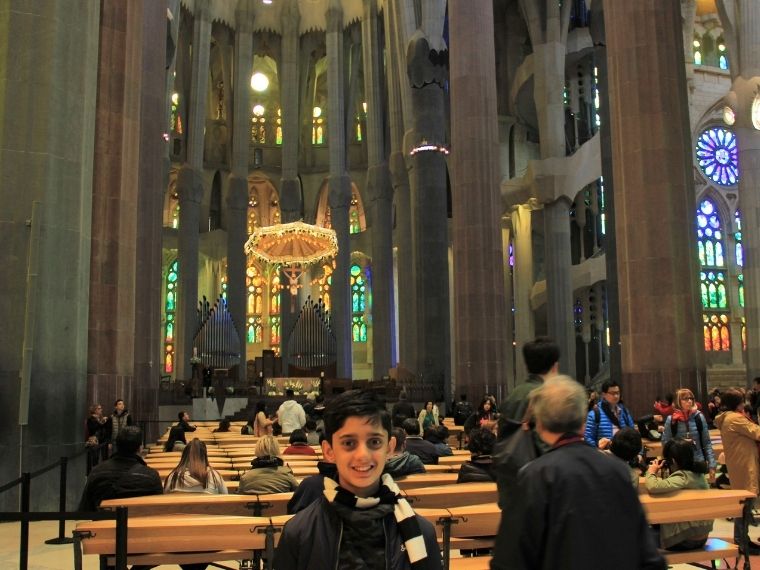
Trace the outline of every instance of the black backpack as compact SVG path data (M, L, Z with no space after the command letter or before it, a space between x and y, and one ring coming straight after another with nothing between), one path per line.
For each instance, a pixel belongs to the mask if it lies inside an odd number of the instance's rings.
M472 413L472 407L470 403L466 401L460 401L456 403L454 410L454 421L455 425L463 425Z

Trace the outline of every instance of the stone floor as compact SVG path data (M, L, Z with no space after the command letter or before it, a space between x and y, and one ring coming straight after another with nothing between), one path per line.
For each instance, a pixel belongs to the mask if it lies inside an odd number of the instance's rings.
M56 522L41 522L30 524L29 570L70 570L74 568L72 545L48 545L43 542L47 539L57 536L58 527ZM0 524L0 570L18 568L19 538L19 525L14 523ZM713 536L725 538L732 536L732 523L725 520L717 520ZM99 559L94 556L85 556L83 560L83 570L99 570ZM760 570L760 556L751 557L752 569ZM750 537L756 541L760 535L760 528L754 528L750 529ZM164 565L157 568L164 570L179 570L179 566L173 565ZM671 566L675 570L693 569L693 566L683 565ZM237 564L234 560L221 564L233 568L237 568ZM75 523L69 523L66 528L69 537ZM722 561L716 568L728 568Z

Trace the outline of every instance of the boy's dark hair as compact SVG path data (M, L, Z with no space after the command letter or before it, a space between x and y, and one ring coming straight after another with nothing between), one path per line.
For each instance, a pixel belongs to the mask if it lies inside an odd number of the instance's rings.
M702 461L696 461L694 458L694 443L690 440L678 437L668 441L663 448L663 456L666 461L671 464L671 471L673 468L672 463L674 460L679 469L704 474L708 472L707 464Z
M178 412L178 420L181 421L182 421L186 412L183 409L182 411Z
M119 402L124 402L124 400L120 398L119 398L114 401L114 407L116 407L117 406Z
M721 398L721 408L727 411L736 411L740 404L744 403L744 395L737 388L731 388L722 393Z
M449 438L450 433L448 427L440 423L436 428L437 434L442 443L447 443Z
M142 432L140 428L136 426L126 426L119 431L115 441L118 451L118 453L123 455L136 454L142 444Z
M534 374L545 374L559 361L560 355L560 347L552 338L541 336L525 344L522 350L525 363L529 373Z
M642 439L640 434L635 428L627 427L620 430L613 436L610 449L613 454L628 463L636 459L642 448Z
M291 434L289 440L289 444L302 443L307 443L307 438L304 430L300 429L295 429Z
M365 418L369 424L380 424L390 437L392 427L390 415L385 406L376 396L373 392L366 390L351 390L338 395L325 407L324 422L325 439L332 444L332 438L334 433L342 428L349 417L356 417Z
M317 427L317 425L316 421L312 419L308 419L305 424L305 429L307 432L311 432L316 431Z
M604 393L608 392L610 388L616 387L620 387L616 380L608 380L603 383L601 387L601 391Z
M405 432L407 436L418 436L420 433L420 428L419 423L416 419L410 418L406 418L402 423L401 427Z
M286 391L285 393L287 398L294 398L294 391L291 389L286 389Z
M406 434L403 429L398 427L394 427L391 432L391 436L396 438L396 445L395 449L397 453L405 448Z
M470 432L469 436L468 449L472 455L491 455L496 438L491 430L482 428L473 428Z

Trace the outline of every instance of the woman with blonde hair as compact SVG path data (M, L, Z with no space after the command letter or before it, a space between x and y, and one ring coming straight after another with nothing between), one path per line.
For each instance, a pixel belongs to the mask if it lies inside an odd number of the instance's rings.
M241 476L238 493L243 494L264 494L294 491L298 484L290 468L286 466L280 456L280 449L276 439L270 435L260 437L255 449L255 457L251 463L252 469Z
M195 437L184 449L181 458L177 466L167 477L164 484L164 493L183 492L190 492L212 494L228 494L227 488L220 474L209 465L206 444Z
M716 463L711 441L707 419L697 407L693 392L685 387L676 391L673 414L666 419L662 439L663 446L670 440L681 437L694 443L694 460L706 462L709 472L709 481L714 483Z

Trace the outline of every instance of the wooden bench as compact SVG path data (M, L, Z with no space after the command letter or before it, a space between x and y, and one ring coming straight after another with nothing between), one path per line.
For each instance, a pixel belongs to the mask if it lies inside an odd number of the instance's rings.
M146 517L129 517L128 522L128 535L127 542L128 564L145 564L150 565L210 562L225 560L251 559L256 551L268 550L268 560L272 560L272 555L278 533L282 526L268 517L253 517L194 515L165 515ZM81 544L83 554L98 554L109 564L113 564L116 528L115 521L90 521L78 523L74 532L78 539L74 546Z
M119 499L106 500L101 503L101 508L114 509L118 507L128 507L130 517L153 516L175 514L220 515L248 516L252 515L261 516L283 515L287 513L287 504L293 495L292 491L286 493L255 495L240 495L236 494L218 495L195 493L176 493Z
M402 491L415 509L419 507L428 508L444 508L461 507L474 504L496 503L498 499L498 490L495 482L474 482L468 483L432 486L423 488L409 489Z

